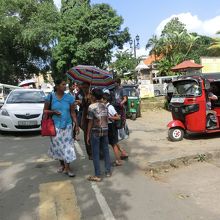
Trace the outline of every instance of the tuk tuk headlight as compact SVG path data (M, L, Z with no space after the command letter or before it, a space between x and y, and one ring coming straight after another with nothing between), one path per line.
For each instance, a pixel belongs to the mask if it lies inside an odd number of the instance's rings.
M134 102L132 101L131 103L131 107L134 107Z

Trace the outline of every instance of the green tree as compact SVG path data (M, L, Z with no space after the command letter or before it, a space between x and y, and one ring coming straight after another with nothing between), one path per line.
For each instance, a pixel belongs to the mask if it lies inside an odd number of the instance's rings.
M132 56L132 54L127 51L118 51L115 56L117 60L110 65L113 69L117 71L117 75L123 77L123 74L129 72L131 72L132 73L137 65L138 61L139 60Z
M146 49L150 49L150 55L154 55L155 57L155 58L161 54L162 52L162 41L156 36L158 35L153 35L148 41L147 46L146 44Z
M220 56L220 38L213 38L210 46L208 49L210 53L214 56ZM215 34L220 34L220 31L219 31Z
M191 35L200 37L194 43L191 50L187 57L190 59L195 60L196 63L200 63L200 60L201 56L213 56L213 55L212 51L209 51L208 49L212 42L212 38L207 36L201 35L196 34L198 33L191 33Z
M168 59L164 58L161 59L161 60L157 62L157 68L159 72L160 75L162 76L173 75L171 71L170 70L173 66L173 65Z
M61 19L59 29L58 43L53 50L53 68L55 75L63 74L71 67L78 64L83 64L94 65L103 68L106 64L110 62L112 55L112 48L122 48L124 43L129 40L128 28L122 29L120 28L123 23L122 17L117 15L116 11L111 8L108 4L97 4L91 5L89 0L70 0L68 1L63 1L61 9Z
M177 64L187 59L192 59L196 58L193 50L197 47L199 48L197 43L201 36L197 35L188 33L186 29L184 24L180 22L178 18L174 18L169 22L167 23L162 31L161 36L157 37L153 36L148 42L147 47L151 48L150 54L153 54L157 56L161 55L164 57L159 61L157 61L157 65L159 70L159 74L169 75L173 73L169 70Z
M55 35L57 28L56 24L59 18L58 12L52 0L1 0L0 4L0 74L1 82L5 83L14 84L18 84L18 79L22 79L30 77L35 73L37 74L41 71L46 71L49 67L51 55L51 47L55 39Z
M178 17L175 17L171 19L164 27L164 28L161 33L161 37L170 37L172 35L176 35L176 33L178 34L183 33L181 32L187 33L187 29L185 28L185 24L184 24L181 22L180 22Z
M180 62L187 58L189 54L192 50L192 48L196 41L198 40L199 36L195 36L191 34L188 33L186 29L184 23L180 22L178 18L172 18L171 21L166 24L162 32L161 37L162 45L163 49L162 52L165 56L165 58L169 60L171 63L175 65Z

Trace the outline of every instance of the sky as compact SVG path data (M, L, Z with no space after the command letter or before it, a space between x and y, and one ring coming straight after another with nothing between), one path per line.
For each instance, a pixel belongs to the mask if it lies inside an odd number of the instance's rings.
M220 0L153 0L108 0L91 0L91 4L103 3L107 3L111 5L117 12L117 14L123 17L124 21L123 27L128 27L132 38L134 39L137 34L140 36L140 49L136 51L138 56L142 55L146 55L149 53L144 49L150 37L154 34L160 34L160 33L164 26L171 18L175 17L179 17L180 21L185 24L189 32L197 32L198 34L210 36L212 37L217 36L215 32L220 31ZM54 0L55 4L60 8L60 0ZM129 49L129 43L124 47Z

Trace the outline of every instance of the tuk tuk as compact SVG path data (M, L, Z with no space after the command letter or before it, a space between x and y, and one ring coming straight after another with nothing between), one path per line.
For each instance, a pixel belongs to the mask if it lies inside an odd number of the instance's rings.
M169 108L171 109L172 115L173 120L167 125L169 129L168 132L168 136L171 141L181 141L186 133L209 133L220 132L220 73L217 77L213 77L213 75L206 75L199 73L201 74L197 74L189 76L183 76L173 81L174 88L174 92L171 100ZM216 99L210 101L209 96L210 92L216 96ZM209 101L211 106L210 108L206 107Z
M137 85L123 85L123 89L128 99L127 100L126 113L127 117L133 119L131 120L135 120L137 117L141 117L141 108L140 103L141 105L141 99L139 94L138 87Z

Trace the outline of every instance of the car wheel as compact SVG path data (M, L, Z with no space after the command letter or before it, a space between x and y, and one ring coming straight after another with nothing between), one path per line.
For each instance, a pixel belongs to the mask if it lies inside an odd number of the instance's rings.
M181 141L183 139L184 135L184 130L181 128L170 128L168 131L168 136L170 140L174 142L177 141Z

